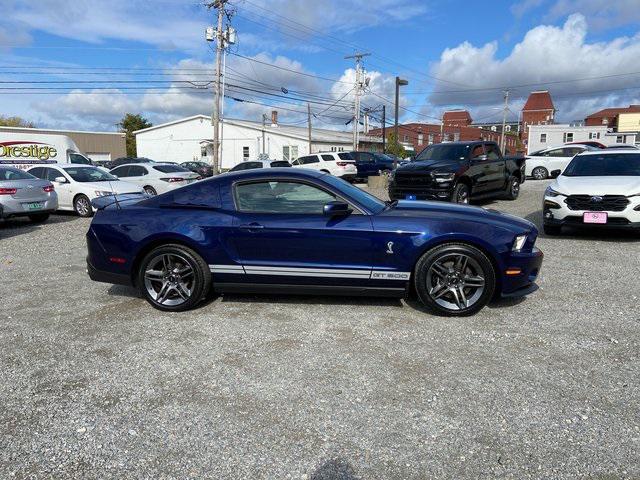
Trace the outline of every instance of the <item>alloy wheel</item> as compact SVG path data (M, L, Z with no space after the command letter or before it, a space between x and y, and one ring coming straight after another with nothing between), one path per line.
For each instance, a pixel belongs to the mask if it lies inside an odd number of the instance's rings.
M459 189L457 193L456 202L456 203L463 204L468 204L469 202L468 190L466 189Z
M181 255L165 253L151 259L146 268L144 275L144 282L147 292L154 301L164 306L176 306L185 303L191 296L194 289L195 276L193 268L188 260Z
M80 196L76 201L76 210L78 214L82 216L86 216L90 213L91 209L91 207L88 199L82 196Z
M475 305L482 296L485 289L485 280L481 266L474 258L463 253L447 253L436 259L429 268L426 278L426 289L432 300L445 309L456 311L467 309Z
M548 174L548 173L545 168L541 167L540 167L533 169L532 176L537 180L543 180L547 178Z
M520 182L516 179L515 178L512 182L511 187L511 193L514 198L518 196L519 195L520 187Z

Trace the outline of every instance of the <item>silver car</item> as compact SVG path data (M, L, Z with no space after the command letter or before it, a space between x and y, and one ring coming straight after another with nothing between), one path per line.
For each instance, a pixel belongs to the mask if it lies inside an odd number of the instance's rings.
M24 171L11 167L0 165L0 218L21 217L25 216L35 222L44 222L58 207L58 199L52 183L46 180L39 179Z

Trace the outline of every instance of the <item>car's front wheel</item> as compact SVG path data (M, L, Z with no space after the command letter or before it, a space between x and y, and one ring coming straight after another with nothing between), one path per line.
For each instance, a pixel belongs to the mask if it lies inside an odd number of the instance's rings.
M184 311L195 307L206 295L210 288L211 282L211 273L207 264L195 251L181 245L170 244L156 248L146 255L140 264L137 283L141 293L148 302L157 309L165 311Z
M532 177L537 180L543 180L548 178L549 174L548 170L544 167L537 167L532 170Z
M470 245L461 243L448 243L433 248L424 254L417 263L414 272L414 284L419 299L426 307L438 313L450 316L462 316L473 315L487 305L494 293L496 284L495 272L492 263L482 251Z
M88 197L80 193L74 200L74 209L77 214L82 217L91 217L93 214L93 210L90 201Z

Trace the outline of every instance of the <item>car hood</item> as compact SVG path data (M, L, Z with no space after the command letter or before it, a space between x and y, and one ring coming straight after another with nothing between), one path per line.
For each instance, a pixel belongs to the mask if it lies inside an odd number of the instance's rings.
M399 166L396 170L397 173L425 172L435 171L442 172L456 172L460 167L460 161L444 160L439 160L437 161L416 161L403 165Z
M575 194L596 195L631 195L640 194L640 176L613 176L591 177L577 177L559 176L551 185L551 187L561 193L569 195Z
M441 214L455 218L475 221L492 222L506 228L512 228L516 230L536 230L535 225L531 222L522 218L495 210L474 206L432 201L406 201L400 200L394 208L386 210L382 215L399 215L417 218L419 217L432 218L435 213Z

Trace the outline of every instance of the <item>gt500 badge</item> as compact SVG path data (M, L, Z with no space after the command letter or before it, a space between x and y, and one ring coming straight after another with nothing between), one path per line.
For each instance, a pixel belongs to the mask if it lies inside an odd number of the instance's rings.
M376 279L399 280L409 280L410 276L410 272L397 272L377 271L373 271L371 275L371 279Z

